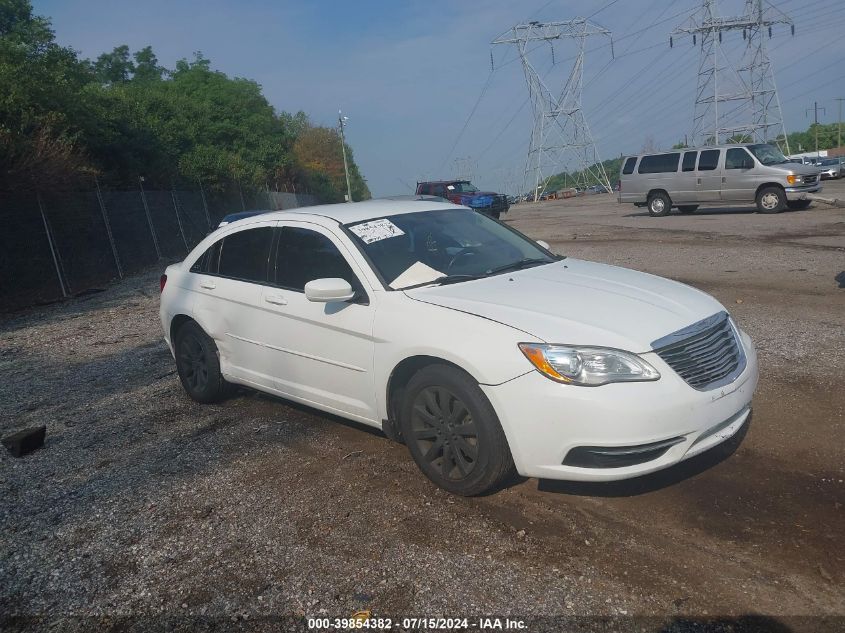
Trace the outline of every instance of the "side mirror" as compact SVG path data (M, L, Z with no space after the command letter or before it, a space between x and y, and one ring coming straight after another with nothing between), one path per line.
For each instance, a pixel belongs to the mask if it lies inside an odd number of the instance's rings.
M550 245L546 242L542 240L536 240L536 243L543 248L547 250L550 250Z
M323 278L310 281L305 284L304 290L306 298L310 301L323 303L338 302L344 302L354 298L355 293L351 286L346 280L339 278Z

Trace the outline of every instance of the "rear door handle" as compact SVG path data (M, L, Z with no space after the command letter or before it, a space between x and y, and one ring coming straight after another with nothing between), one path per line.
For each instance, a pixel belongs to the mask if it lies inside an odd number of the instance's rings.
M722 183L726 183L727 181L726 177L722 177L721 181Z
M287 300L280 295L270 294L264 296L265 302L276 305L287 305Z
M210 280L204 280L200 282L200 287L207 289L216 289L216 283Z
M702 180L699 176L699 178L697 178L697 184L700 185L702 184Z

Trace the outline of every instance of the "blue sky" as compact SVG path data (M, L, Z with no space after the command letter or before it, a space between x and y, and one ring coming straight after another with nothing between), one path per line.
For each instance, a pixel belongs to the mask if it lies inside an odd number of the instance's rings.
M495 71L491 73L491 40L515 24L529 19L550 21L585 16L614 32L614 60L608 46L597 38L588 43L584 79L584 111L603 158L639 151L648 142L667 148L690 130L699 53L688 39L669 49L668 34L698 8L698 0L580 0L421 1L289 2L282 0L145 0L33 0L36 13L51 17L58 40L90 58L125 42L133 51L150 44L165 67L200 49L218 70L259 81L271 103L279 110L307 112L316 124L335 125L339 106L350 119L346 136L374 196L407 193L417 179L454 176L459 158L470 168L477 185L500 190L514 189L521 183L532 119L523 73L512 49L492 47ZM816 101L826 110L819 120L836 122L839 104L833 98L845 96L845 15L841 0L774 0L772 4L792 16L797 33L791 38L788 27L777 27L769 48L788 131L805 129L812 119L805 111ZM574 50L563 43L555 49L555 67L547 50L538 51L535 61L551 85L561 86ZM720 0L721 15L742 14L743 0ZM722 44L727 51L742 49L742 35L734 32Z

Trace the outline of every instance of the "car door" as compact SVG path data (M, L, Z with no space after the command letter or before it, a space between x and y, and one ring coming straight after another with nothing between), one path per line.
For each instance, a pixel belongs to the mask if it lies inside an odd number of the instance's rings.
M683 152L680 172L676 175L673 190L670 195L674 203L684 204L697 201L698 197L697 184L696 186L697 175L695 169L698 152L694 150Z
M722 200L729 201L754 201L758 178L758 172L754 159L746 149L741 147L727 148L725 155L724 168L722 172Z
M372 289L365 288L365 277L353 257L346 241L322 226L310 223L284 222L277 229L278 234L271 264L271 285L262 290L262 310L274 316L273 325L265 334L266 345L271 353L275 387L279 393L321 408L342 413L378 424L373 373L374 340L373 327L375 308ZM344 278L356 291L356 298L346 302L321 303L309 301L304 294L305 283L320 278Z
M261 336L267 325L264 313L260 308L262 292L268 278L268 271L274 227L267 225L230 232L215 243L195 265L197 278L193 288L196 294L193 317L214 340L218 348L222 373L242 381L262 387L273 388L273 379L261 370L266 352L262 345Z
M696 174L696 197L698 202L711 202L721 200L722 173L721 162L721 157L722 151L718 149L700 151Z

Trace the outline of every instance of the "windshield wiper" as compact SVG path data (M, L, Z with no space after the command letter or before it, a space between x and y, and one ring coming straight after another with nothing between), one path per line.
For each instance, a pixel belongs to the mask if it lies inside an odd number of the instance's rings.
M496 274L512 270L520 270L529 266L549 263L553 263L547 258L526 258L512 263L487 270L485 274L487 276Z
M445 285L466 281L479 279L487 275L471 274L456 274L452 275L446 275L427 281L400 288L398 290L404 291L434 284Z

